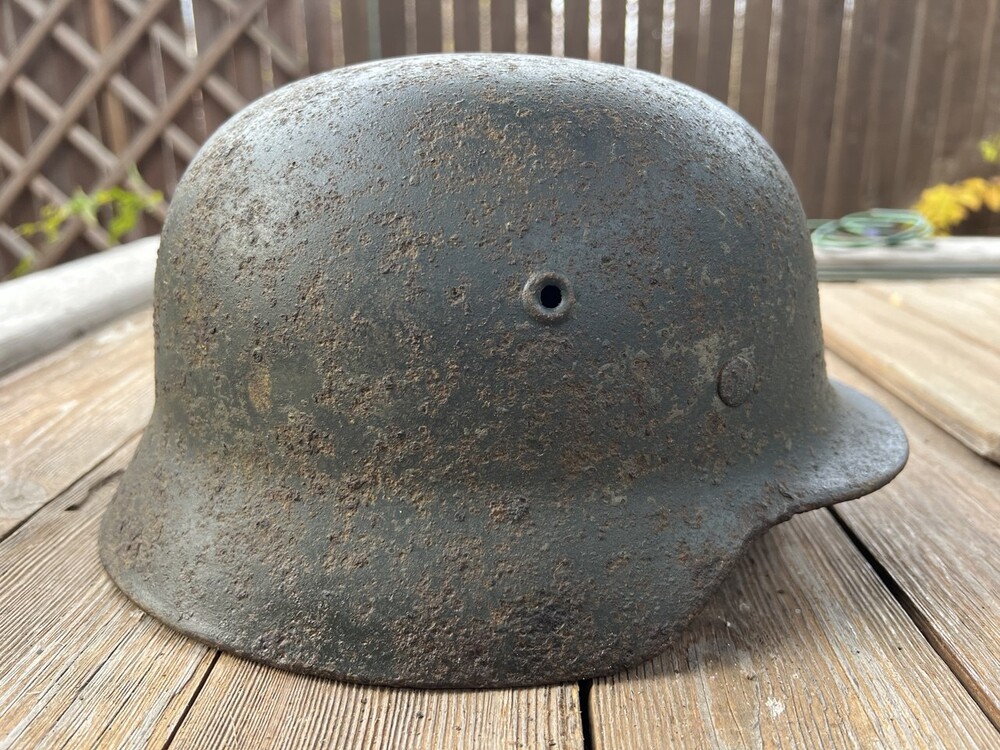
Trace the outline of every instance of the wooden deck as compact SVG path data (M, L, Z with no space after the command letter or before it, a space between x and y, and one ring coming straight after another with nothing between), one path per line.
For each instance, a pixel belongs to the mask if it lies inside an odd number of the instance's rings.
M1000 460L1000 282L993 279L912 283L891 281L825 286L822 293L831 374L874 396L899 418L911 439L911 462L895 483L867 498L799 516L764 535L679 642L657 659L615 677L538 689L483 691L424 691L365 687L297 676L234 658L175 634L133 606L112 584L98 563L97 525L151 411L153 396L151 315L142 310L8 374L0 384L0 747L383 748L809 748L1000 747L1000 467L978 454Z

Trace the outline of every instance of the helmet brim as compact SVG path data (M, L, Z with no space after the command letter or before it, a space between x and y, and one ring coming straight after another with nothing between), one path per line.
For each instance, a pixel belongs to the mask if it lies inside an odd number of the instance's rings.
M788 439L777 453L761 455L721 483L709 480L610 490L585 504L520 497L483 498L480 511L450 512L448 497L423 497L419 503L391 499L332 509L331 499L295 500L288 496L285 477L265 477L226 453L210 456L194 451L156 415L102 522L101 559L118 586L146 611L180 631L219 648L281 668L363 683L447 688L521 686L582 679L616 672L660 653L729 572L751 539L794 513L866 495L888 482L904 465L909 451L903 431L884 409L847 386L834 384L833 407L821 423ZM478 507L463 497L462 508Z

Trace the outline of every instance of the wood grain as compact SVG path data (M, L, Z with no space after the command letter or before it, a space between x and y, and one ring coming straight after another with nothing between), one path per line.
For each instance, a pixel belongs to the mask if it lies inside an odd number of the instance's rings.
M371 688L300 677L224 655L212 670L216 652L166 629L128 602L102 571L97 555L98 520L135 448L135 438L0 542L0 747L22 746L162 746L187 716L172 744L176 747L292 747L330 743L337 747L582 747L582 735L576 685L528 690L486 691L420 691ZM89 389L92 400L101 400L118 387L109 379L103 391ZM188 715L184 713L207 674L208 679ZM25 378L47 394L47 379ZM149 361L132 363L149 380ZM77 367L85 378L88 364L75 357ZM74 424L62 424L63 433L76 433ZM104 450L98 442L88 442L92 453Z
M290 674L223 654L215 666L175 738L178 747L212 750L223 747L339 748L364 750L406 748L582 748L582 737L577 685L511 690L447 691L376 688Z
M754 128L762 132L764 121L764 106L767 89L767 71L771 31L772 5L771 0L747 0L745 8L740 73L740 84L738 90L738 108L740 112Z
M933 281L866 282L862 288L876 297L890 302L893 306L951 331L957 336L979 346L1000 352L1000 279L942 279Z
M107 577L98 559L96 537L100 515L117 485L118 477L129 461L137 441L132 441L88 474L0 544L0 747L164 746L211 663L215 652L167 629L132 605Z
M828 166L829 170L824 198L823 216L836 217L860 208L864 160L870 118L869 111L872 69L876 54L876 32L880 0L855 0L850 16L849 50L838 93Z
M701 83L705 92L724 103L728 102L734 22L734 0L713 0L710 6L708 36L708 45L706 66Z
M843 0L814 0L811 5L806 35L808 54L805 60L805 80L811 82L802 89L793 162L795 171L792 175L795 184L803 196L806 215L812 217L822 216L824 192L830 151L840 56L844 6Z
M660 74L662 65L662 48L663 0L638 0L638 21L636 66L640 69ZM570 31L570 27L567 19L566 29L568 38ZM585 26L581 36L586 37ZM567 5L567 17L570 11ZM574 33L581 33L575 29Z
M147 309L99 331L0 381L0 538L140 431L149 419L153 402L152 343L151 315Z
M773 147L790 173L795 173L794 155L797 132L797 120L801 101L804 66L806 55L806 31L808 16L808 4L802 1L781 4L780 18L773 22L779 24L780 33L778 37L776 54L777 64L775 79L774 107L772 132L770 138Z
M587 59L589 51L588 46L589 21L587 0L565 0L564 54L568 57ZM499 0L492 0L494 6Z
M830 374L875 397L897 417L909 436L912 458L903 473L886 487L865 500L838 506L837 511L903 592L909 613L1000 731L1000 547L1000 467L976 455L887 392L879 388L841 360L830 357Z
M951 747L995 748L1000 738L983 713L895 601L826 509L803 515L775 528L754 544L746 558L671 650L654 660L612 678L595 681L590 698L596 748L867 748Z
M673 45L671 63L671 78L690 85L696 85L698 73L699 33L701 8L700 0L675 0L674 11Z
M829 348L876 382L942 427L975 451L995 461L1000 461L1000 400L996 396L996 385L1000 377L1000 351L982 344L975 336L981 336L980 315L961 316L956 305L954 322L946 325L931 317L914 311L918 295L910 291L904 295L891 292L892 286L884 283L874 290L866 284L824 285L821 292L821 305L825 339ZM984 282L966 280L969 289Z

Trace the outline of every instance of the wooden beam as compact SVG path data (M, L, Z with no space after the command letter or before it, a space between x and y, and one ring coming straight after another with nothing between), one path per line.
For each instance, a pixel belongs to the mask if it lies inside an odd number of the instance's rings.
M101 63L101 57L79 34L66 24L58 23L52 35L61 46L82 64L92 71L97 70ZM110 78L108 85L139 118L147 122L155 116L157 109L155 105L127 79L116 71ZM165 137L178 152L190 159L197 150L197 144L185 133L174 125L165 131ZM43 6L37 0L16 0L28 13L39 14Z
M239 14L201 55L195 68L174 89L154 120L144 127L121 156L117 165L97 185L98 189L114 185L125 177L129 165L137 162L160 136L162 132L231 47L232 43L243 32L263 6L266 0L247 0ZM38 267L47 267L60 258L84 228L80 220L72 220L64 230L63 235L53 248L51 253L40 259Z
M5 214L33 177L63 140L64 136L112 75L121 62L169 0L149 0L141 15L132 20L102 57L100 63L74 92L64 107L60 121L47 127L25 157L24 169L10 176L0 188L0 215Z
M196 65L196 58L188 55L184 41L167 25L158 20L151 26L150 33L167 53L173 61L186 71L190 71ZM228 81L214 73L205 79L204 89L220 104L228 111L233 114L245 107L248 102ZM138 15L142 6L134 0L115 0L116 4L131 16Z
M42 42L48 37L52 29L60 20L66 9L75 0L55 0L40 18L36 18L36 22L14 50L10 58L0 70L0 98L4 94Z

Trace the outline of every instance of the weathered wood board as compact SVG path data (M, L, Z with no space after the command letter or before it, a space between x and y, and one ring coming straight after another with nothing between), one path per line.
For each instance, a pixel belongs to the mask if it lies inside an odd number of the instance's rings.
M996 392L1000 377L1000 340L995 339L996 321L1000 319L1000 287L995 280L969 280L958 282L893 282L823 285L820 293L825 341L830 350L982 455L1000 462L1000 400ZM967 302L950 301L942 290L950 288Z
M918 748L933 747L996 748L1000 736L853 545L827 509L799 516L772 530L752 546L750 553L672 649L653 661L614 677L595 681L589 700L597 750L664 748Z
M966 449L948 434L832 356L830 374L876 397L899 418L911 443L911 461L898 478L869 498L839 506L836 510L899 588L907 611L993 722L1000 730L1000 499L1000 467Z
M146 310L94 333L0 380L0 538L141 430L149 419L153 402L153 356L151 315Z

